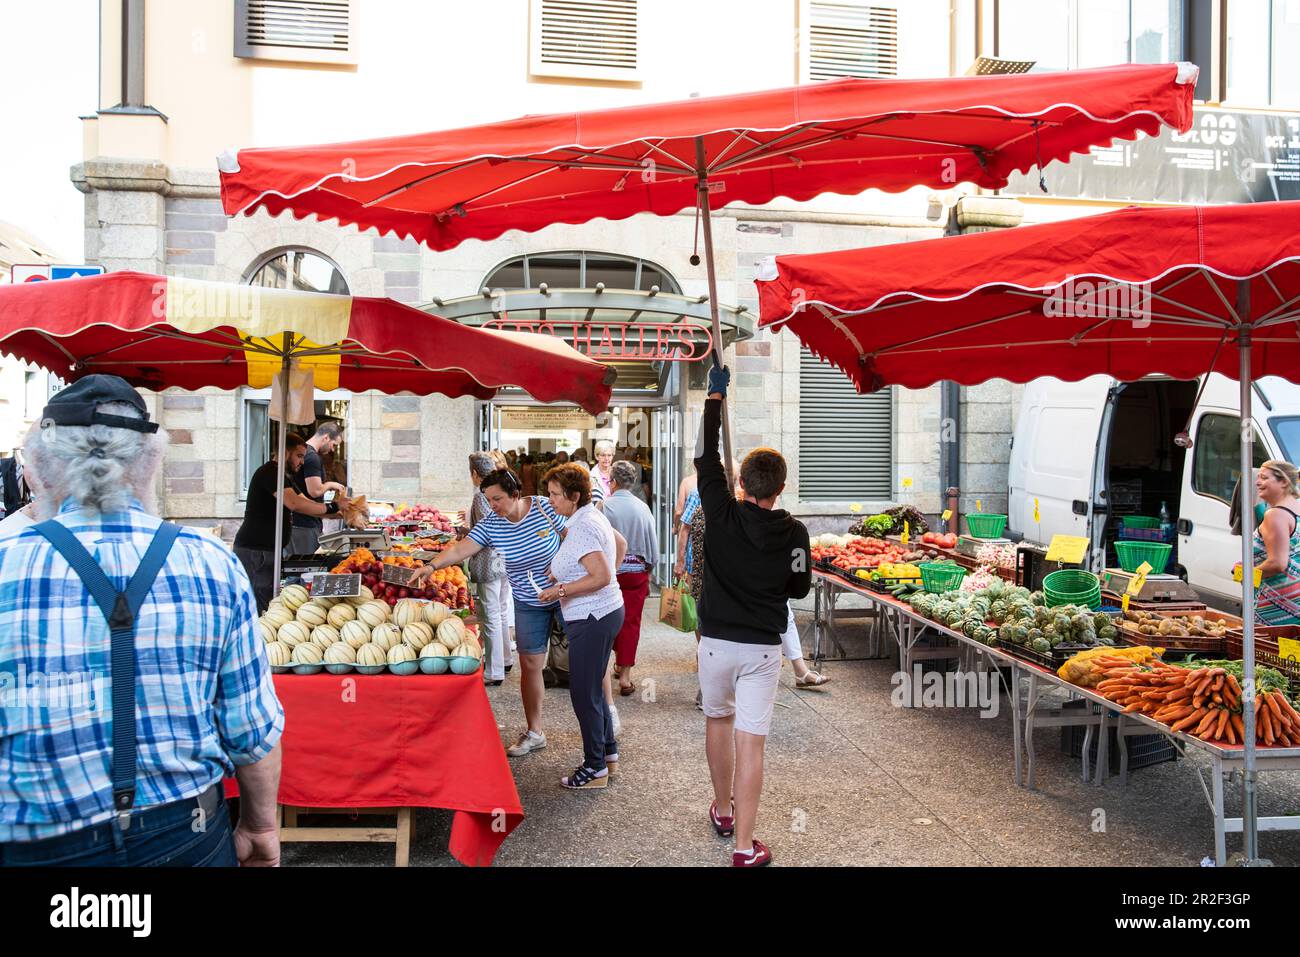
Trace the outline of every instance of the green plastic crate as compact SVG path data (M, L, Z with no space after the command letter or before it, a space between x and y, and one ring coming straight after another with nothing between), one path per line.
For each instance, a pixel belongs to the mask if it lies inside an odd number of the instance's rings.
M984 513L968 513L966 519L971 536L982 539L994 539L1001 538L1007 524L1008 516L1004 514Z
M951 562L931 562L918 565L921 574L922 584L925 591L935 593L940 593L954 590L959 587L966 574L966 568Z
M1122 516L1122 524L1124 528L1158 529L1160 526L1160 519L1157 517L1134 515Z
M1123 540L1113 543L1122 569L1127 572L1136 572L1143 562L1149 563L1153 574L1162 574L1168 563L1172 549L1170 544L1154 542L1129 540Z

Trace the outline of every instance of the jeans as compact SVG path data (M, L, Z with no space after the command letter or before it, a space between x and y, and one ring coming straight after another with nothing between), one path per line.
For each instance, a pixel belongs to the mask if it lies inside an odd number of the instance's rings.
M264 551L234 546L234 552L246 570L254 590L259 615L265 613L274 592L274 552L270 550Z
M43 841L0 844L0 867L47 866L201 867L205 866L237 867L238 862L235 854L228 807L219 782L215 787L217 794L204 805L213 809L199 816L195 800L191 799L139 812L125 832L121 832L116 819Z
M549 648L549 638L552 620L560 620L560 603L556 602L548 606L540 606L523 603L516 599L514 602L517 651L521 654L546 655ZM563 622L566 633L568 624Z
M490 681L504 678L504 667L509 656L508 605L509 599L507 595L508 579L502 578L478 582L478 617L480 624L480 631L486 641L487 664L487 676Z
M617 743L614 737L612 716L604 695L603 682L615 638L623 623L625 609L619 608L599 619L592 615L581 621L564 621L569 644L570 697L580 728L583 742L585 767L597 772L605 767L607 755L617 754Z

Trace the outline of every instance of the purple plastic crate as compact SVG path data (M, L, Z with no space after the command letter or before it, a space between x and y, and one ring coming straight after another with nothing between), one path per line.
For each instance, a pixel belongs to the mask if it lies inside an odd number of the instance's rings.
M1172 544L1174 539L1174 531L1172 527L1167 534L1159 529L1121 528L1118 535L1118 540L1145 541Z

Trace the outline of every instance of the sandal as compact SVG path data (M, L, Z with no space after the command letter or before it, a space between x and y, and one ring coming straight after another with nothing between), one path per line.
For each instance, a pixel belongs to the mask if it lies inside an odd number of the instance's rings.
M594 789L607 788L609 781L609 772L598 775L584 765L580 765L572 774L561 778L560 784L567 789Z
M625 686L620 683L619 686L619 692L620 696L630 696L636 693L636 686L634 682Z
M802 677L795 679L795 686L798 688L817 688L827 683L832 679L828 676L825 676L815 671L811 670Z

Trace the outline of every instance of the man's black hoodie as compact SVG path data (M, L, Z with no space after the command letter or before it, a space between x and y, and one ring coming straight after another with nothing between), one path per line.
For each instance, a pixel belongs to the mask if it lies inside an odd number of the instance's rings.
M702 636L743 643L777 645L787 623L787 603L790 598L802 598L810 591L811 581L809 536L806 527L783 510L762 508L752 503L737 501L729 489L718 449L722 401L709 398L705 403L700 445L695 463L705 522L703 585L698 612Z

